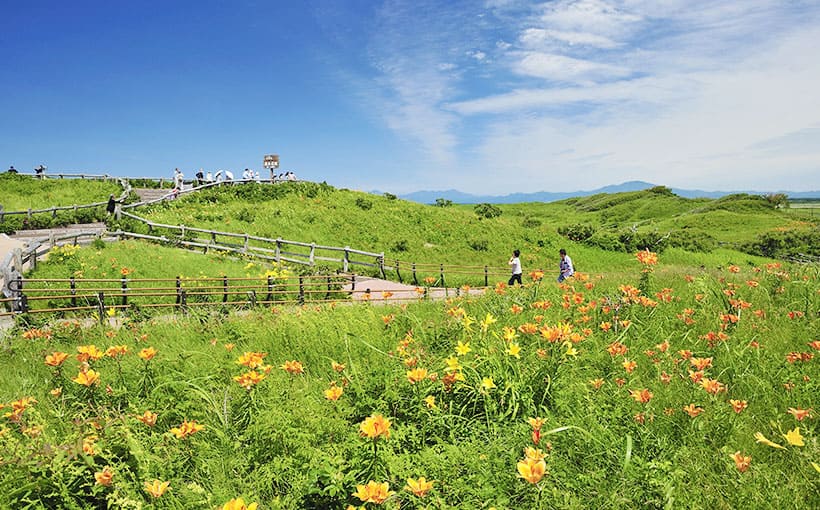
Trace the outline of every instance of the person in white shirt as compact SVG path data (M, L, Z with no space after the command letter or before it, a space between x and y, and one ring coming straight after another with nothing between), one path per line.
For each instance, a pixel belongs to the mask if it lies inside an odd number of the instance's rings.
M516 249L513 252L513 254L508 263L511 267L512 273L511 277L509 280L508 285L512 286L516 282L520 285L522 285L522 269L520 259L520 251Z
M557 280L560 283L564 281L565 279L574 275L574 269L572 261L567 254L565 249L560 249L559 253L561 257L561 260L559 264L560 273Z

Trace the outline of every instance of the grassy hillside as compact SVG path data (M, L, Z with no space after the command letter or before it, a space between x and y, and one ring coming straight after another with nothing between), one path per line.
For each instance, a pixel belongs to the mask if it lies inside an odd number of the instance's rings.
M24 211L30 209L44 209L54 206L65 206L86 204L106 201L111 193L118 197L122 192L122 188L116 180L105 181L99 180L64 179L38 179L31 176L17 174L1 173L0 178L0 203L5 211Z
M250 184L206 191L137 211L140 215L161 223L182 224L223 231L246 232L263 236L385 252L388 263L397 258L407 262L505 266L511 250L518 248L527 269L542 268L552 271L560 247L566 247L581 266L590 271L602 270L628 258L635 250L649 247L656 252L674 246L692 252L711 253L714 257L708 265L716 266L750 257L739 254L730 257L717 247L735 248L755 240L762 233L787 231L812 232L817 223L796 220L793 216L772 207L759 197L735 196L717 200L693 200L677 197L664 188L610 195L598 195L552 203L501 205L496 208L501 214L490 218L477 216L473 206L437 207L308 183L285 183L275 186ZM589 230L583 235L573 235L575 227Z

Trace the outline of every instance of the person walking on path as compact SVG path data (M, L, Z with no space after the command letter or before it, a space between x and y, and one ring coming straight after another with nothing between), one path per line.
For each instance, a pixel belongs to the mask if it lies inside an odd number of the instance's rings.
M522 269L520 259L520 251L516 249L513 252L513 254L508 263L511 267L512 273L511 277L509 280L508 285L512 286L516 282L520 285L522 285Z
M115 213L116 207L116 202L115 198L113 194L112 193L109 197L106 208L107 215L110 216Z
M559 283L563 282L565 279L574 275L574 269L573 264L571 258L567 255L566 250L562 248L559 252L561 259L559 265L560 273L557 279Z

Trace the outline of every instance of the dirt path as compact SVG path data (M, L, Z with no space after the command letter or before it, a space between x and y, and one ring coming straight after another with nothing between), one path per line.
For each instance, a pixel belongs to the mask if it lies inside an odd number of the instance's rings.
M393 303L398 302L421 299L425 297L435 299L442 299L464 295L466 291L456 288L444 288L409 285L387 280L364 276L356 275L355 282L344 286L342 290L351 291L351 300L376 302L381 301ZM468 289L467 293L471 295L479 295L484 293L485 289Z

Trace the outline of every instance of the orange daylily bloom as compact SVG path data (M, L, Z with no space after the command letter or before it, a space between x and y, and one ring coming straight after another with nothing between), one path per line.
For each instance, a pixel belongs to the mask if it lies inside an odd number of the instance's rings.
M108 348L105 353L108 357L115 358L125 355L128 351L128 347L125 345L116 345Z
M750 466L751 456L743 456L741 452L738 451L730 456L734 461L737 468L740 472L745 472Z
M341 364L334 361L331 361L331 366L333 370L340 373L344 371L346 367L346 365L345 364Z
M279 367L292 375L303 374L304 372L304 368L301 362L294 360L286 361Z
M155 357L158 352L155 348L151 347L147 347L140 350L138 356L145 361L149 361Z
M189 421L185 419L182 424L178 427L171 428L170 432L175 435L177 439L184 439L205 428L205 425L196 423L194 420Z
M77 383L89 387L98 382L99 378L99 374L92 369L79 372L78 376L71 380Z
M96 346L92 345L83 345L77 347L78 354L77 357L78 361L82 363L85 362L98 360L103 357L104 353L97 348Z
M600 389L600 387L604 384L604 380L601 378L597 378L589 381L589 383L595 390Z
M706 378L700 382L702 388L711 394L716 394L722 391L726 391L726 388L724 384L714 379Z
M650 266L658 263L658 258L657 254L646 249L642 251L638 251L635 255L639 262L646 266Z
M357 491L352 494L365 503L373 503L379 505L385 502L394 492L390 491L388 482L379 483L371 480L365 485L357 485Z
M166 481L162 482L156 479L151 482L145 482L144 487L145 491L155 498L161 497L170 487L170 482Z
M683 411L685 411L689 416L693 418L706 411L702 408L697 406L693 403L691 403L683 407Z
M517 463L517 469L519 476L528 482L536 485L543 477L546 473L546 464L544 460L536 460L528 457Z
M408 370L406 373L406 377L408 381L412 384L422 381L427 378L428 374L427 369L423 368L415 368L417 369Z
M326 399L332 401L336 401L340 398L344 391L342 387L339 387L334 384L324 391L324 395Z
M417 479L409 478L407 480L407 484L403 489L408 490L417 496L417 497L424 498L428 492L432 489L433 485L433 481L428 481L423 477Z
M150 427L153 427L155 424L158 416L157 413L154 413L147 409L142 415L136 417L137 420Z
M712 366L712 357L704 358L699 358L693 357L689 359L689 360L692 365L699 371L701 371Z
M233 378L238 384L247 390L250 390L256 385L266 378L265 374L252 370L250 371L242 374Z
M622 364L623 368L625 369L627 373L632 373L635 369L637 367L637 363L634 361L629 360L625 360Z
M56 351L51 354L45 357L45 364L48 366L57 367L61 365L67 358L69 354L62 352Z
M733 409L735 413L739 413L746 409L747 405L747 401L743 400L740 400L730 399L729 402Z
M360 435L374 440L383 435L385 439L389 439L390 435L390 431L391 421L380 414L376 414L374 413L360 424Z
M645 388L640 390L630 390L630 395L636 402L643 403L648 403L652 399L653 395L648 389Z
M251 369L254 369L260 366L264 363L264 359L267 355L267 353L261 352L245 352L237 359L236 363L247 367Z
M109 486L111 485L114 474L107 465L101 472L95 472L94 476L97 484L104 486Z
M806 418L811 416L812 408L808 409L792 408L788 408L788 413L792 414L799 422Z
M232 499L226 503L222 506L221 510L256 510L259 504L255 502L247 505L242 497Z

